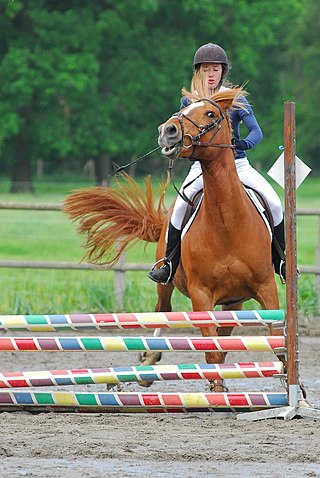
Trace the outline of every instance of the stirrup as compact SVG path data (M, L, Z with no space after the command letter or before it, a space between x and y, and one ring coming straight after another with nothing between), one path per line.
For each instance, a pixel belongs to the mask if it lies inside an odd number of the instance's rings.
M279 272L280 279L282 284L284 284L286 283L286 279L283 275L282 272L282 268L286 263L285 259L280 261ZM297 266L297 272L296 270L297 278L298 280L301 276L301 273L299 268Z
M163 262L163 266L162 266L158 269L164 268L165 264L169 266L169 276L167 280L168 281L162 282L159 283L163 285L168 285L170 281L171 281L173 276L173 272L172 261L168 261L166 258L162 258L160 259L154 263L149 272L151 272L156 269L156 267L159 263Z
M210 385L209 386L210 390L214 389L217 386L221 387L223 389L223 393L228 392L229 392L229 390L227 386L225 384L225 380L223 379L212 379L214 380L209 380ZM223 383L218 383L220 381Z
M282 270L283 266L287 265L286 264L286 260L284 259L282 259L279 266L279 274L281 283L284 284L286 283L286 277L284 277L283 273L282 275Z

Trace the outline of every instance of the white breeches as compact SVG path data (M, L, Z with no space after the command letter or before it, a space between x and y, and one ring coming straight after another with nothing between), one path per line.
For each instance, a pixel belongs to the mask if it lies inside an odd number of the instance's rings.
M264 177L250 165L247 158L243 158L235 161L237 171L240 179L243 184L256 190L265 198L270 208L273 218L275 227L283 220L283 212L280 198L272 187ZM184 193L191 201L197 192L203 188L203 177L200 162L196 161L191 167L189 172L182 185L180 191ZM171 223L175 228L180 230L182 228L182 224L188 205L180 196L178 196L175 203L171 219ZM190 181L194 181L189 186L185 187Z

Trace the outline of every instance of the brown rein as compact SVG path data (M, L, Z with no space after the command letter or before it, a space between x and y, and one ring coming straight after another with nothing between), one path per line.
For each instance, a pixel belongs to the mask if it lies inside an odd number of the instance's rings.
M200 146L206 148L212 147L223 148L230 148L235 154L235 145L231 144L212 144L212 141L219 131L221 127L220 123L225 119L225 116L218 104L212 100L204 98L198 101L209 101L213 106L217 107L220 113L220 117L205 126L198 125L190 118L182 113L177 114L178 120L181 128L182 136L181 142L182 144L182 148L188 149L192 147L194 148L191 155L187 159L195 161L201 158L198 156L194 157L195 148ZM179 196L191 206L194 206L194 202L189 199L185 194L184 191L180 192L174 183L173 174L174 159L170 159L169 166L169 173L172 184ZM181 117L184 117L198 128L199 132L196 137L184 132L184 125ZM214 129L210 142L204 142L198 141L201 137L212 129ZM184 142L185 137L190 137L190 145L185 145ZM193 183L202 173L185 186L186 187Z
M202 146L207 148L210 147L227 148L231 148L229 149L235 150L236 149L235 145L231 144L214 144L197 141L198 142L192 142L191 146Z

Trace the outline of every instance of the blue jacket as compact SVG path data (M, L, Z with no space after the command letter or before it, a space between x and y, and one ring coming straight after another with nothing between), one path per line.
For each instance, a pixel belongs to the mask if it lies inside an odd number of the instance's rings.
M260 143L263 138L263 134L261 129L254 115L252 108L245 97L242 97L241 100L243 102L245 109L232 109L230 112L230 117L233 134L233 138L240 140L240 127L241 121L247 127L248 133L246 137L242 141L243 148L241 149L237 148L236 151L235 159L245 158L246 156L245 150L251 149L252 148L259 143ZM180 109L181 109L189 105L191 102L187 97L183 97L181 102Z

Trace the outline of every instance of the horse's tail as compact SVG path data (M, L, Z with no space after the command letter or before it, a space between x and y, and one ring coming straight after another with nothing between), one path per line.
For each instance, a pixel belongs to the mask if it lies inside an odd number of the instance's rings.
M85 246L88 250L84 257L88 262L112 266L119 258L128 245L134 245L137 241L142 240L148 242L158 242L162 228L165 222L167 213L164 204L164 195L168 183L161 185L160 198L156 206L150 178L145 178L145 191L132 179L126 174L122 174L122 180L117 182L116 187L91 187L78 190L66 197L62 209L72 220L79 220L78 233L86 233L87 237Z

